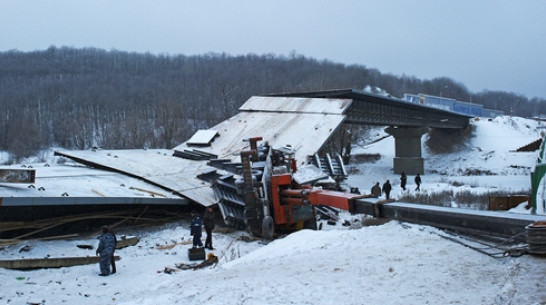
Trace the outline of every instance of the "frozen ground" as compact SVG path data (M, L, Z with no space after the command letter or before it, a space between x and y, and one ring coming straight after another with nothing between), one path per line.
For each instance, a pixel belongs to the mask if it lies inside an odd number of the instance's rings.
M181 244L163 251L158 247L190 240L187 223L172 224L152 230L133 232L141 238L139 245L118 250L118 272L108 277L98 277L98 265L28 271L0 270L1 295L0 303L7 304L257 304L544 304L546 297L543 281L546 270L546 259L532 256L493 258L443 238L447 234L431 227L403 224L392 221L383 225L355 229L325 226L323 231L303 230L265 245L259 241L247 242L240 238L245 233L214 234L215 251L209 251L220 257L219 264L195 271L182 270L169 274L162 272L166 266L174 268L176 263L190 263L187 257L188 244ZM31 251L19 253L24 244L3 248L2 258L94 255L94 250L77 249L76 244L98 244L95 239L66 241L26 242Z

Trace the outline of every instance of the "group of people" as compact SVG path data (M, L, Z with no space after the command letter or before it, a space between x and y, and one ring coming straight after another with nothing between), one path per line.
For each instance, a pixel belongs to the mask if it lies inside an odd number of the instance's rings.
M214 220L214 212L212 207L206 207L202 220L201 217L196 211L192 211L192 220L190 228L190 233L193 237L193 247L204 247L201 240L202 234L202 227L204 226L207 235L205 242L205 248L210 250L214 250L212 243L212 231L215 227Z
M392 186L389 180L386 180L386 181L381 188L379 181L371 188L371 195L375 197L380 197L382 193L384 193L387 200L390 199L390 193L392 189ZM401 187L405 192L406 188L407 180L407 176L404 171L403 173L402 171L400 179L400 185ZM420 175L418 174L414 177L414 181L416 185L416 191L420 191L421 179Z
M100 256L99 260L100 276L107 276L116 273L116 268L114 254L116 248L117 242L116 236L111 228L105 226L101 227L102 233L98 238L100 242L96 251L96 255ZM190 227L190 233L193 237L193 247L204 247L201 240L202 234L202 226L204 226L206 232L205 249L214 250L212 243L212 231L215 226L214 220L215 216L212 207L206 207L203 218L195 211L191 211L192 219Z

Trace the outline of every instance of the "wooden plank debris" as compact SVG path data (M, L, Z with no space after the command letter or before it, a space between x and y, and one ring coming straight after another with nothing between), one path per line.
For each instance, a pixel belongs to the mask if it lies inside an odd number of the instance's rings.
M129 237L125 236L121 236L121 238L118 238L116 242L116 249L121 249L127 247L136 245L139 241L139 238L134 236ZM77 246L78 248L87 249L94 249L94 245L84 244L78 244Z
M99 262L99 256L87 256L85 257L65 257L53 258L49 257L45 258L36 258L18 259L0 260L0 267L8 269L25 270L47 268L55 268L68 267L82 265L95 264ZM113 256L116 261L120 260L120 256Z
M125 236L121 236L121 238L118 238L117 241L116 245L116 249L121 249L127 247L136 245L139 241L139 238L134 236L129 237Z
M132 189L147 193L151 195L162 197L167 197L164 194L153 191L140 188L134 187L130 187L130 189Z

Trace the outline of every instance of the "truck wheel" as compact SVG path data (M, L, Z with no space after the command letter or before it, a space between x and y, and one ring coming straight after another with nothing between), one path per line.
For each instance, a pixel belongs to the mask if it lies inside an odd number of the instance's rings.
M273 239L274 229L274 222L272 217L270 216L266 216L263 218L262 225L262 237L266 239Z

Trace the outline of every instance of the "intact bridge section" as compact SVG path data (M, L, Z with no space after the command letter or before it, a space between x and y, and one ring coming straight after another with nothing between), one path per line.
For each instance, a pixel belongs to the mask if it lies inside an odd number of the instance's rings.
M424 174L424 161L421 154L421 138L430 128L451 129L465 129L469 124L470 116L454 112L417 104L394 98L377 95L353 89L339 89L333 90L272 94L268 96L285 97L295 97L341 99L351 100L351 106L344 112L345 118L344 123L351 124L389 126L384 130L395 138L395 157L393 161L394 173L399 174L403 172L410 175Z

